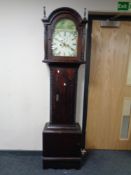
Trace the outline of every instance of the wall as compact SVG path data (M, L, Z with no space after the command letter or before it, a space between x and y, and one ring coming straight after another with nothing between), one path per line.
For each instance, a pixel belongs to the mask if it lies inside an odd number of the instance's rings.
M0 3L0 149L17 150L42 150L42 138L41 136L44 124L49 120L49 71L48 66L42 63L42 59L44 58L43 40L43 25L41 21L43 14L42 7L45 5L47 9L47 16L53 10L58 7L66 6L71 7L75 9L83 16L83 8L87 7L88 10L107 11L114 11L116 7L114 6L116 5L113 0L80 0L68 0L70 1L62 0L27 0L29 1L23 0L5 0ZM79 77L78 94L79 100L77 100L77 114L76 118L81 124L82 108L82 92L84 84L83 82L84 70L84 66L81 66L79 73Z

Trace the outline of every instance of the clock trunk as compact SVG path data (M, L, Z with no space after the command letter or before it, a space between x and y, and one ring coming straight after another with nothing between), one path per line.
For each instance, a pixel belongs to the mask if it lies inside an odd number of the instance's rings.
M72 65L73 66L65 65L60 65L62 66L54 65L56 66L52 65L51 64L50 69L51 84L50 89L51 96L50 100L51 104L50 117L50 122L54 124L74 124L75 120L75 112L76 98L77 80L77 74L78 66Z

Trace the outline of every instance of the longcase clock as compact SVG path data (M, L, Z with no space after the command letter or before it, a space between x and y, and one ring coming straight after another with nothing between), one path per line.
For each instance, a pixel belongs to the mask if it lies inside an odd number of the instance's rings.
M77 83L77 75L79 66L84 63L84 32L86 20L83 20L79 14L74 10L70 8L60 8L53 11L48 18L42 20L44 24L45 30L45 59L42 61L49 65L50 71L50 120L45 126L43 132L43 168L79 168L81 164L81 158L82 160L81 151L81 135L82 135L80 126L75 120L76 103Z

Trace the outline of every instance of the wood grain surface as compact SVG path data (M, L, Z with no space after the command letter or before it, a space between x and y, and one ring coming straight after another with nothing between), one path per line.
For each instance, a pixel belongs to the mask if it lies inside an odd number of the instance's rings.
M131 40L131 22L121 22L120 27L118 28L100 28L100 21L94 20L92 30L92 41L90 73L89 89L88 106L87 122L86 135L86 148L91 149L103 149L126 150L131 149L131 135L128 140L120 140L120 135L121 121L122 115L123 101L125 97L131 97L131 87L127 86L127 77L129 57L130 48Z

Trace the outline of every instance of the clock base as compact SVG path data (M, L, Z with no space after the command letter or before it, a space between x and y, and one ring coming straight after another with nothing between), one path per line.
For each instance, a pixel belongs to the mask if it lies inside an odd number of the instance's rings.
M46 123L45 127L43 131L43 166L44 170L46 168L74 168L79 169L81 165L82 156L81 155L81 130L79 124L65 125L58 125L54 124Z
M58 169L80 169L81 165L81 157L43 157L43 169L47 169L51 168Z

